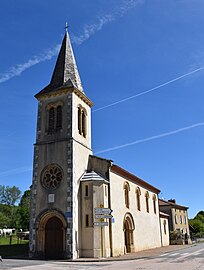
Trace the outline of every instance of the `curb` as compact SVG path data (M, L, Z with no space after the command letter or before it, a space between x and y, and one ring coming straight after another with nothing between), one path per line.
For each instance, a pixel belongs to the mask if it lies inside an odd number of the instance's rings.
M82 258L71 260L59 260L62 262L71 262L75 263L86 262L104 262L121 261L127 261L138 260L147 259L151 259L158 255L168 253L172 253L176 251L186 249L197 245L195 244L187 246L186 246L178 248L178 249L167 251L163 253L152 255L146 256L142 256L134 257L134 254L133 257L127 257L127 258L120 256L122 257L117 257L99 258L92 258L94 259L89 258L85 259L86 258ZM148 251L147 249L146 251Z

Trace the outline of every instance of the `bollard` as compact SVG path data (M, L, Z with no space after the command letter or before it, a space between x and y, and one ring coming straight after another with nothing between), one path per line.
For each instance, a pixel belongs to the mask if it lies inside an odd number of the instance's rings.
M10 235L10 246L12 243L12 235Z

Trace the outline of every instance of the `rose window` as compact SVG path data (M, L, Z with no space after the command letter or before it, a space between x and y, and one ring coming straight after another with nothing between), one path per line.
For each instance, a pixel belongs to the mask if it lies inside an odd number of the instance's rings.
M48 165L44 170L42 174L42 179L41 177L42 185L46 188L52 190L56 189L60 184L61 180L62 182L63 174L62 170L59 166L55 165Z

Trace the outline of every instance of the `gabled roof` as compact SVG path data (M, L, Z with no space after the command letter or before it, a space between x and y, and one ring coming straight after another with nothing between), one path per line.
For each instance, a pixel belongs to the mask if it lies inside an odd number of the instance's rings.
M118 174L119 175L124 177L129 180L131 180L139 185L140 185L145 188L149 189L149 190L154 192L158 194L160 193L160 190L153 186L141 179L131 173L116 165L112 165L111 167L111 171Z
M66 31L56 63L54 71L49 85L48 85L37 94L34 96L37 97L48 93L55 92L59 89L73 87L84 93L77 67L70 39L68 32L69 31Z
M177 204L172 202L161 199L159 199L159 207L164 207L169 206L169 207L183 210L187 210L189 207L184 206L180 205Z

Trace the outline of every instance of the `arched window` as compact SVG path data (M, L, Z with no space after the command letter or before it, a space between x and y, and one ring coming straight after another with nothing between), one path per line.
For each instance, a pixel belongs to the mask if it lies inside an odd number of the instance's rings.
M175 224L177 224L178 223L177 216L176 214L175 216Z
M48 127L48 131L49 133L53 133L55 128L55 112L54 107L51 107L49 110L49 118Z
M80 135L83 135L83 137L86 137L87 133L87 129L86 125L87 127L86 118L86 110L79 105L78 110L78 130Z
M82 108L78 107L78 128L79 134L82 134L82 120L81 109Z
M59 130L62 128L62 106L59 105L57 108L57 114L56 125L56 129Z
M154 212L156 215L156 195L154 193L152 200L153 198L153 206Z
M125 204L128 209L129 207L129 194L130 188L128 183L126 181L124 184L124 190Z
M148 190L145 194L146 204L146 210L149 214L149 195Z
M141 205L140 200L141 192L139 187L137 187L136 190L136 195L137 209L139 211L141 211Z
M62 129L62 116L63 118L62 111L62 106L63 104L60 100L59 102L53 103L48 104L47 109L46 107L47 113L47 130L46 130L48 134L53 134L58 131Z
M164 233L166 236L166 221L165 219L163 223L164 229Z
M86 115L84 110L82 110L82 133L85 138L86 136Z

